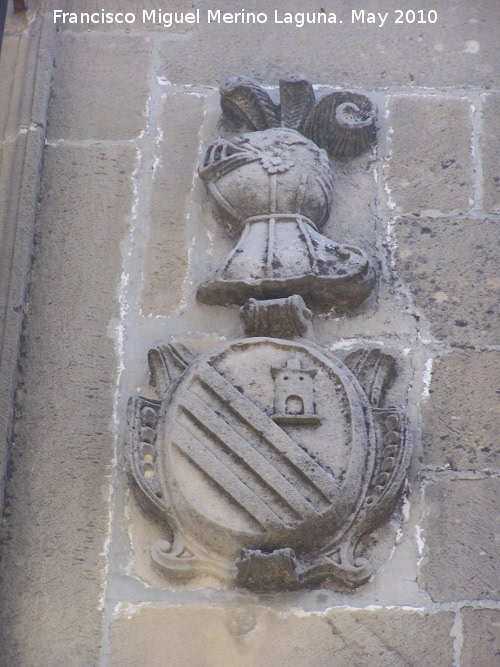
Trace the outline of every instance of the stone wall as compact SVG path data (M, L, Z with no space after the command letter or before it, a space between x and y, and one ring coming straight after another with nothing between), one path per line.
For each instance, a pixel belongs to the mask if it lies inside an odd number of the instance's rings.
M424 3L440 17L435 25L350 25L351 3L339 2L334 9L343 25L291 27L275 25L111 26L52 25L54 2L32 2L27 16L8 16L0 66L0 174L2 265L12 287L1 292L4 321L2 418L10 450L2 531L1 665L30 667L37 665L330 665L491 667L500 653L499 555L498 308L499 137L498 41L494 26L498 11L494 0ZM373 578L360 589L344 593L327 589L265 595L227 589L211 579L196 587L171 584L150 565L149 546L163 528L143 513L128 488L123 448L128 397L136 394L155 395L148 383L147 351L156 345L178 339L202 351L241 335L238 309L199 305L194 292L213 265L234 245L217 220L196 171L203 150L219 133L218 86L229 76L242 73L267 86L274 97L279 76L292 70L308 76L321 94L336 86L362 91L379 104L377 149L348 163L334 162L335 204L325 234L363 247L375 262L380 277L376 294L349 319L332 314L315 322L318 343L345 356L361 339L395 352L401 374L392 394L408 403L414 451L408 486L392 520L365 544L378 568ZM191 1L140 3L140 8L190 12ZM399 2L366 4L365 10L393 14ZM202 2L196 7L234 10L234 2ZM107 0L106 11L129 10L132 2ZM245 3L247 11L272 11L263 0ZM79 2L67 0L64 11L82 11ZM308 0L293 11L317 11ZM279 12L292 11L287 2L276 3ZM100 11L101 3L90 1L88 10Z

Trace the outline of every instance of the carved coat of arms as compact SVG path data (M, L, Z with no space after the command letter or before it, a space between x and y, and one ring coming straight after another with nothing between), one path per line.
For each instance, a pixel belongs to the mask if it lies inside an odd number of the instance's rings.
M151 546L152 560L168 575L182 581L207 573L234 584L261 592L330 584L355 587L367 581L373 570L357 551L360 540L390 516L405 478L410 456L404 411L384 406L385 393L396 375L395 359L377 349L358 349L343 361L313 342L311 334L313 313L334 309L347 313L371 294L375 274L363 249L330 240L320 233L332 206L332 176L328 153L340 159L364 152L374 140L376 108L365 96L337 91L316 102L310 83L295 76L280 81L281 104L275 105L265 91L250 80L240 76L221 87L221 106L227 118L251 131L230 140L219 139L208 149L199 173L230 226L241 234L236 246L198 290L198 300L208 304L240 304L245 335L199 356L175 342L149 351L151 378L159 393L156 400L139 397L130 400L127 454L130 475L142 501L165 525L165 539Z

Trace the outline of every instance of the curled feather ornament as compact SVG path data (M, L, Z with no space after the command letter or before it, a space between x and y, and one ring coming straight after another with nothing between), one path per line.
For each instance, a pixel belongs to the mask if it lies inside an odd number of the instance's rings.
M220 88L220 100L221 108L226 118L238 125L244 125L251 130L257 131L280 126L279 109L273 102L270 97L263 88L247 77L237 76L226 81Z
M296 75L288 75L280 79L279 85L280 89L281 125L299 131L303 123L311 111L314 109L316 102L314 91L310 82L306 79Z
M375 130L376 108L372 101L364 95L348 91L340 91L328 94L322 98L308 116L301 130L303 134L334 157L338 158L355 157L369 149L375 138Z
M298 131L334 157L340 159L355 157L369 149L375 140L377 107L369 98L359 93L348 91L337 91L327 94L317 102L312 85L306 78L291 74L280 79L280 105L275 104L265 90L251 79L243 76L238 76L228 80L220 89L222 111L228 120L238 126L245 126L249 131L264 130L281 126Z

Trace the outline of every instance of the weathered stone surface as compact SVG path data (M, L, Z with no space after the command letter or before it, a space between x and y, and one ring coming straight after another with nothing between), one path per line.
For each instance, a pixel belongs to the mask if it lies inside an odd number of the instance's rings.
M483 101L484 108L483 115L482 152L483 156L484 200L484 210L488 213L500 213L500 98L500 94L489 94L484 96Z
M428 464L466 470L490 468L498 469L500 462L499 455L500 429L498 417L498 379L500 375L500 353L496 351L478 351L465 350L453 352L434 362L430 392L430 398L422 404L422 439L424 450L424 461Z
M162 71L171 82L220 85L225 79L239 71L271 85L284 70L306 74L316 83L372 87L395 85L422 86L495 86L498 79L494 64L497 59L498 40L495 29L496 9L493 2L472 6L465 0L458 0L452 7L442 0L434 4L439 20L433 24L395 24L395 9L402 9L398 0L388 0L382 9L377 0L370 0L362 5L366 12L389 12L385 25L351 22L352 2L342 0L331 7L325 7L326 12L333 11L337 14L337 24L305 25L301 28L288 24L274 24L274 10L278 10L278 19L283 21L284 13L319 12L320 6L307 6L297 1L280 0L271 6L264 0L253 0L244 4L247 12L267 12L270 20L264 25L202 23L180 41L165 41L161 47ZM241 11L229 0L216 3L216 8L228 12ZM204 5L201 10L215 9Z
M84 139L120 140L136 138L144 127L149 90L149 73L151 45L147 37L141 38L128 35L110 40L106 35L64 34L61 39L56 58L56 67L52 86L54 91L51 101L48 135L50 140L61 139L79 140Z
M396 269L401 279L408 284L417 306L429 320L432 335L451 343L473 345L499 343L499 330L497 324L499 279L496 274L499 260L499 240L496 223L485 221L437 218L418 218L414 216L397 222L396 231L399 246L397 258Z
M144 289L142 299L142 309L145 315L168 315L179 309L186 299L186 285L188 254L188 242L186 226L189 206L189 200L199 160L199 130L203 121L204 101L200 96L187 93L167 94L158 130L162 139L158 142L157 165L154 172L148 241L144 261Z
M462 611L463 617L463 630L464 640L461 655L461 667L492 667L500 662L500 610L486 609L474 609L466 606Z
M28 36L14 35L4 35L0 60L0 142L6 137L12 137L17 134L24 119L20 118L18 113L21 102L21 98L23 87L23 80L22 75L25 64L25 59L28 46Z
M132 607L122 604L111 625L110 667L134 667L140 664L157 667L167 664L173 667L197 667L204 665L223 667L264 667L268 665L285 665L289 667L322 667L333 664L338 667L433 667L452 664L452 639L450 632L453 622L453 614L446 612L428 614L396 609L356 610L334 610L324 613L297 613L235 603L217 606L198 604Z
M0 345L2 360L1 371L5 373L10 346L15 349L18 345L21 321L14 323L17 317L22 315L23 311L32 244L33 224L40 176L39 171L43 148L43 129L34 127L29 133L22 133L13 141L6 141L0 149L0 197L4 197L5 204L0 212L0 310L2 317L0 331ZM7 388L5 379L1 386Z
M38 194L53 57L54 26L36 17L38 3L34 2L29 12L11 17L13 3L5 3L8 9L5 38L2 50L0 107L0 258L0 506L3 506L8 453L11 437L11 427L21 334L32 249L33 231Z
M4 664L24 666L76 664L98 665L103 619L99 605L103 582L103 553L108 523L107 482L114 441L110 428L117 368L114 343L108 332L109 321L119 314L117 292L121 271L120 244L132 203L131 173L136 155L132 148L95 146L89 148L60 146L46 149L27 328L30 334L23 348L21 383L17 396L17 415L3 535L1 646Z
M325 224L323 232L326 236L337 241L356 245L363 249L372 258L379 238L376 230L377 214L376 206L377 192L377 185L374 176L372 155L368 152L358 158L350 160L332 160L333 188L332 210L329 221Z
M51 36L52 26L35 17L36 8L31 8L35 11L26 15L16 14L12 21L18 21L21 29L4 33L0 63L0 142L4 137L13 138L20 132L25 132L34 125L43 126L46 119L46 103L41 104L41 98L46 98L48 91L44 88L51 74L52 58L47 58L52 51ZM48 77L41 76L41 72L48 69Z
M434 96L418 97L409 95L390 97L389 102L389 123L392 129L392 156L384 167L391 198L401 213L419 213L423 210L454 211L468 211L472 204L472 155L471 148L472 128L469 102L465 99Z
M366 403L379 409L384 389L395 377L394 359L375 350L363 350L348 362L363 388L352 384L351 374L336 357L318 357L316 348L261 337L224 345L199 358L175 341L150 349L148 359L157 397L135 395L129 403L126 453L129 476L142 505L165 524L165 534L151 544L151 558L172 582L183 584L211 576L227 584L263 592L303 588L328 580L328 585L355 587L367 582L373 570L366 559L355 563L353 555L360 538L390 516L407 471L410 449L405 440L405 415L396 410L373 412L373 430L365 428ZM242 233L237 245L196 292L199 301L210 305L247 304L253 315L254 336L269 328L294 337L289 324L298 312L283 306L286 299L305 299L320 311L352 308L369 295L375 278L367 257L358 247L336 244L319 232L329 218L333 187L329 154L346 160L366 152L373 142L376 105L364 95L343 91L331 92L316 104L312 83L296 76L281 78L279 106L258 83L239 75L226 82L220 89L224 133L232 126L244 135L216 139L208 148L198 172L230 230ZM175 236L180 237L181 264L169 292L175 295L166 313L173 315L186 303L186 211L179 212L180 224L169 225L159 207L166 205L165 190L183 195L183 209L192 184L193 118L186 125L187 100L205 97L204 93L169 90L161 97L180 101L155 137L157 146L176 121L188 131L174 137L161 156L152 161L153 177L163 162L170 167L178 150L187 157L188 170L171 175L171 184L155 183L156 209L153 215L167 233L167 260L175 257ZM146 276L151 304L161 287ZM149 255L159 254L154 234L149 240ZM194 108L198 124L207 99ZM257 309L253 297L266 300ZM172 268L164 265L162 273L166 276Z
M106 160L97 160L95 152L84 145L77 151L59 148L47 152L47 166L54 174L40 204L41 241L37 250L28 334L27 360L23 362L24 384L18 397L18 407L24 407L15 438L13 475L6 518L11 538L4 548L8 580L3 601L5 615L1 621L4 637L1 652L8 666L69 665L76 661L88 666L100 663L96 645L101 641L103 627L101 614L95 611L99 597L99 553L103 551L106 517L105 499L110 486L105 463L112 457L111 439L104 435L113 417L112 393L116 365L110 341L104 337L108 317L117 316L116 284L120 274L119 242L121 237L116 228L117 216L122 216L132 200L131 188L121 183L118 189L107 168L110 154L118 155L120 163L112 172L117 178L121 168L129 174L135 156L126 151L105 148ZM148 86L153 81L150 109L155 118L161 91L151 78L143 52L138 60L134 56L137 40L152 38L145 51L155 50L155 75L184 84L216 85L232 74L242 71L270 85L275 85L277 77L284 71L293 70L307 74L316 83L345 86L362 86L368 89L405 86L415 95L413 102L418 107L423 89L411 86L435 86L424 98L440 93L441 85L460 107L462 91L453 92L453 86L473 87L470 99L477 100L478 86L498 86L496 17L497 9L495 2L471 3L466 0L437 0L438 21L436 25L379 26L375 25L351 26L345 17L343 26L306 26L302 28L270 24L266 26L220 25L200 26L181 34L187 26L173 28L132 26L132 36L116 26L97 26L88 34L86 26L63 27L63 36L60 40L69 63L69 53L78 39L85 43L65 70L68 80L62 83L58 73L55 83L51 143L63 139L108 139L120 141L136 137L144 128ZM387 609L369 612L372 621L344 621L338 618L328 626L320 617L300 612L291 617L260 608L252 617L242 603L234 613L216 609L215 605L207 611L222 619L220 624L193 610L193 606L169 608L168 620L157 622L154 614L147 618L148 628L141 624L140 611L128 621L125 607L117 615L112 632L111 660L118 664L152 664L156 662L185 665L191 657L194 666L212 663L218 667L227 649L227 665L259 665L280 664L283 660L291 664L336 664L363 667L367 665L427 665L449 667L454 661L450 635L453 614L441 613L430 615ZM430 310L446 341L439 346L442 352L448 342L461 345L476 344L469 339L488 345L492 342L492 329L486 329L488 306L481 310L494 285L496 266L489 254L482 269L489 273L471 272L469 258L482 263L483 257L465 232L453 238L467 241L459 251L459 245L449 248L449 235L437 235L434 243L445 241L441 251L449 282L434 294L436 301L425 302L428 285L435 275L421 276L414 263L410 282L419 289L420 309L428 318ZM173 318L142 318L137 300L130 298L125 333L126 347L129 351L120 388L123 396L133 384L139 335L143 347L147 338L157 344L181 330L189 333L193 340L220 327L217 333L223 336L230 326L219 322L238 322L236 309L196 307L190 299L183 318L174 312L182 302L177 294L170 300L161 293L157 304ZM383 205L383 197L376 203L373 194L375 187L372 170L367 158L363 193L354 171L345 170L338 181L331 220L325 227L325 235L340 242L358 245L370 254L376 246L374 218ZM120 471L121 448L118 447L118 484L114 487L117 511L112 519L111 554L108 591L103 601L109 619L120 593L136 601L171 597L178 600L181 596L178 592L143 589L136 576L141 576L136 559L131 559L122 502L125 492L125 482ZM426 408L439 399L439 410L447 411L448 401L452 404L454 414L461 414L466 398L455 389L455 378L461 370L471 375L471 406L478 419L455 436L457 443L488 434L485 422L479 421L479 405L475 406L477 393L484 393L489 402L491 370L465 358L452 362L451 355L436 366L435 387ZM482 141L483 171L486 180L484 203L488 214L498 206L498 198L494 198L496 172L493 166L496 105L489 105L495 96L484 96L484 131L487 139ZM204 233L214 238L214 260L222 245L210 216L196 216L201 207L195 205L191 210L188 244L195 237L192 265L196 265L188 279L191 294L205 273L200 256L210 256L198 238ZM143 263L144 238L160 238L159 231L148 227L147 206L143 203L149 192L148 175L143 171L137 194L142 207L137 218L137 234L127 246L131 249L130 263L137 261L131 279L137 287L132 291L134 298L139 292L138 279ZM462 661L466 667L475 666L475 658L484 656L488 667L498 657L486 647L474 645L474 641L481 638L490 621L482 612L465 610ZM366 321L362 318L338 321L331 318L321 320L324 341L357 335L374 338L383 318L378 310ZM397 572L393 582L387 574L384 580L387 584L386 601L392 594L399 604L419 604L420 600L406 584L415 585L416 558L411 548L406 548L407 562ZM478 524L493 525L486 507L474 496L467 507L468 520L472 527L459 532L459 539L466 541L469 536L480 544L482 531ZM425 574L435 588L454 573L452 558L456 552L439 545L441 557L439 573L432 578L428 568ZM365 605L373 602L383 586L375 581L357 593L335 594L339 604L357 604L364 595ZM382 343L407 347L406 332L411 329L394 316L395 327L389 317ZM163 11L191 9L191 4L182 0L141 2L127 4L134 11L161 7ZM443 534L439 511L437 517L429 515L428 526L438 523L431 533L427 528L423 534L428 546L446 539L456 546L455 532ZM450 185L451 196L439 194L437 198L449 208L463 204L462 192L456 192L457 182L439 179L440 194ZM470 144L470 127L462 108L452 114L464 145L463 155ZM410 523L403 526L404 535L391 562L404 560L399 553L407 540L412 541L415 516L418 512L413 502ZM437 411L423 417L434 420L436 431L453 439L452 423L446 422L448 411L443 416L444 427ZM476 596L480 587L478 581L459 573L459 593ZM191 599L226 600L236 594L197 591L185 595ZM143 164L153 165L151 132L140 142L145 158ZM263 10L272 18L274 7L267 2L249 0L246 11ZM392 11L400 4L392 0L384 7L374 0L368 0L365 11ZM102 6L92 0L83 7L75 0L69 0L65 10L100 10ZM303 5L278 0L278 11L304 11ZM296 597L298 608L304 599L325 599L329 593L309 592ZM78 166L81 154L89 155L89 149L93 156L85 168L92 175L87 179ZM173 268L167 267L167 279L184 271L183 260L178 263L171 256ZM423 339L419 338L410 352L411 361L426 351ZM477 467L492 466L489 458L494 452L477 452ZM459 467L470 467L467 450L461 450L461 454L453 458ZM116 0L108 0L105 10L122 11L125 3ZM462 307L473 315L473 324L453 323L464 319L459 312ZM18 30L25 20L20 16L8 22L7 31ZM351 13L352 3L341 0L334 11ZM491 571L481 567L475 569L477 576L488 582ZM446 313L439 309L440 302L449 307L446 297L457 300ZM160 212L164 210L159 190L152 195ZM425 253L436 259L440 250L425 245ZM223 0L217 6L235 12L234 3ZM38 0L29 0L30 7L56 5ZM411 141L427 144L428 130ZM178 247L180 257L184 257L187 248L183 238ZM211 224L199 235L198 220ZM462 491L449 494L456 507ZM205 146L215 137L206 131L203 140ZM446 337L455 326L460 339ZM118 414L118 432L123 426L123 411ZM22 300L16 303L19 320L22 316ZM215 115L210 109L205 123L211 123ZM438 454L446 465L450 452ZM462 281L462 275L471 284L467 292ZM154 586L165 588L165 582L153 580ZM19 86L21 80L17 71L12 80ZM7 86L8 79L0 75L0 85ZM177 235L169 241L176 242L179 227L171 227ZM20 97L13 93L12 102L16 105ZM441 463L435 458L425 460L430 464ZM170 94L174 88L165 85L163 90ZM197 3L204 12L209 3ZM382 128L393 120L381 119ZM178 283L172 280L172 290L177 292ZM440 500L447 505L446 489ZM24 267L12 275L16 281ZM39 162L30 160L34 172ZM444 399L447 391L458 395ZM444 172L459 168L453 163ZM71 208L62 203L71 197ZM378 191L383 194L383 184L379 180ZM185 214L181 199L175 201ZM478 305L470 294L476 290ZM380 537L380 542L386 544L392 540ZM161 170L159 165L156 174L159 184ZM59 193L54 201L50 198L53 191ZM138 371L143 383L147 374ZM363 225L370 225L369 232L363 232ZM9 40L15 35L9 31L5 39ZM470 189L470 180L460 190ZM454 594L454 583L446 589ZM461 645L459 636L455 644L455 650ZM12 124L14 135L20 126ZM459 557L459 571L465 560ZM173 119L174 125L181 124L181 119ZM105 642L108 630L107 623L104 627ZM120 190L116 200L110 195ZM458 264L461 256L465 258L465 264ZM66 99L56 98L65 91ZM493 495L486 495L486 506ZM268 612L273 619L262 619ZM223 248L220 260L229 249ZM473 388L483 382L487 387ZM390 527L395 533L397 521ZM475 552L471 546L471 564ZM460 288L451 291L456 282ZM469 221L459 220L464 227ZM437 208L432 201L428 208ZM280 604L276 599L268 604ZM346 609L338 614L350 614Z
M7 203L7 199L12 187L12 168L16 153L23 149L25 143L24 136L8 142L0 143L0 201ZM10 238L15 232L8 223L8 205L0 207L0 257L11 250L12 243L9 243ZM4 262L8 262L8 257L4 257Z
M425 491L425 518L422 525L425 550L418 582L429 594L435 602L469 599L498 599L500 591L500 573L498 567L500 548L498 537L500 522L500 480L495 478L468 480L438 481L427 484Z

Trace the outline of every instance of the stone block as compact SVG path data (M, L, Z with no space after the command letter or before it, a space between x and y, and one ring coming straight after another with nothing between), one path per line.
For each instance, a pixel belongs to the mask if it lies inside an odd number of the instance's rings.
M16 153L24 148L25 140L23 136L14 141L0 143L0 201L6 204L0 207L0 256L5 264L8 263L9 257L3 257L5 252L11 253L11 239L15 232L11 225L8 224L8 197L12 187L12 174L14 161L16 157Z
M414 216L400 221L395 228L399 246L396 267L399 276L409 287L417 307L430 323L431 333L437 338L456 345L465 344L470 345L495 344L499 343L499 330L497 324L499 279L497 273L499 258L499 239L495 222L446 218L419 218Z
M153 182L149 233L143 268L144 286L142 309L145 315L163 315L175 313L185 301L188 258L187 220L190 196L199 160L199 134L204 112L204 99L198 95L186 93L168 94L158 128L163 137L159 144Z
M496 351L480 351L465 350L453 352L434 362L430 392L430 398L422 404L422 439L424 451L424 462L431 465L446 466L452 469L498 469L500 463L498 443L500 442L500 427L498 419L498 380L500 376L500 353Z
M40 164L43 148L43 132L41 128L34 128L26 133L20 133L16 140L4 142L0 147L0 202L5 202L0 208L0 314L0 348L6 357L2 357L2 373L7 371L8 349L16 357L21 329L17 318L22 316L25 298L24 287L28 279L32 241L32 228L38 190ZM7 390L5 382L1 383L3 389Z
M375 88L393 85L418 86L495 86L497 81L495 68L497 40L495 28L496 8L489 2L474 6L464 0L460 0L451 7L442 1L437 4L437 22L420 24L395 24L401 4L396 0L388 0L382 9L376 0L370 0L364 4L365 22L352 21L353 4L347 0L342 0L325 9L336 13L337 23L299 25L302 14L318 13L321 8L287 0L279 0L271 5L265 0L250 0L244 4L246 12L265 12L269 16L267 22L259 25L236 23L206 23L206 11L215 8L202 3L203 21L182 40L166 40L161 47L161 71L172 83L218 85L228 77L241 73L272 86L283 72L297 72L320 84ZM387 12L387 19L382 28L366 22L367 12ZM223 0L215 6L223 12L241 12L241 7L228 0ZM283 24L285 11L292 15L293 24ZM275 24L275 10L279 22Z
M500 213L500 94L489 94L484 96L482 145L483 169L484 191L484 210L488 213Z
M329 219L322 231L324 235L337 242L350 243L363 249L369 256L373 256L377 243L376 214L377 185L373 176L374 169L370 152L368 151L358 158L346 160L332 160L333 186L332 211Z
M25 52L27 48L27 40L23 40L20 36L6 36L3 37L0 61L0 143L8 136L15 135L19 129L20 121L17 111L20 105L20 95L22 88L22 83L16 75L16 66L20 60L23 60L19 53L19 49Z
M392 129L392 156L385 166L385 174L392 199L399 211L406 213L433 210L444 212L464 212L470 210L473 195L472 176L472 153L471 149L472 127L469 100L444 97L406 95L390 97L388 105L390 125Z
M122 603L111 625L110 667L134 667L140 664L157 667L167 664L172 667L264 667L268 665L285 665L289 667L323 667L328 664L338 667L407 667L432 667L452 664L452 639L450 632L454 615L448 611L429 614L406 610L381 608L370 610L333 609L323 613L304 613L234 602L219 605L195 604L163 606L145 605L134 607Z
M124 34L131 32L146 31L167 32L173 34L182 34L190 30L194 29L195 25L189 21L175 22L175 15L171 20L170 14L178 14L178 21L182 20L179 15L193 14L195 10L192 0L148 0L148 2L132 3L124 3L120 0L109 0L104 7L105 13L114 15L119 14L131 13L135 14L136 21L130 23L120 16L117 17L119 22L108 22L100 17L104 5L98 0L90 0L83 5L77 0L68 0L63 11L77 13L79 19L79 23L70 23L70 17L66 18L65 23L59 18L58 23L60 30L103 32L118 32ZM86 17L81 22L79 17L82 11L90 14L98 12L98 23L86 22ZM145 10L146 15L142 16ZM154 16L150 13L154 11ZM172 25L169 24L172 19Z
M21 356L20 384L16 398L16 421L13 436L11 471L2 536L2 610L0 621L3 665L98 665L102 631L102 611L99 607L104 575L104 548L108 527L108 503L109 467L114 453L114 436L110 430L118 363L109 323L119 316L117 289L121 274L120 243L127 229L132 202L132 184L130 176L135 164L135 151L129 146L58 146L45 149L45 154L27 320Z
M428 484L425 489L425 518L421 526L425 547L424 556L418 581L435 602L444 602L456 600L497 600L500 593L500 574L498 566L500 555L500 543L498 539L500 524L500 480L496 478L436 481Z
M88 34L67 34L61 37L56 56L56 64L52 86L54 92L51 101L48 132L49 140L63 139L78 140L90 139L101 140L134 140L144 128L146 121L146 112L149 93L149 74L151 45L147 38L130 36L116 37L111 40L106 35Z
M462 667L492 667L500 662L500 609L474 609L466 606L462 611L463 617L463 634L464 638L460 663Z

